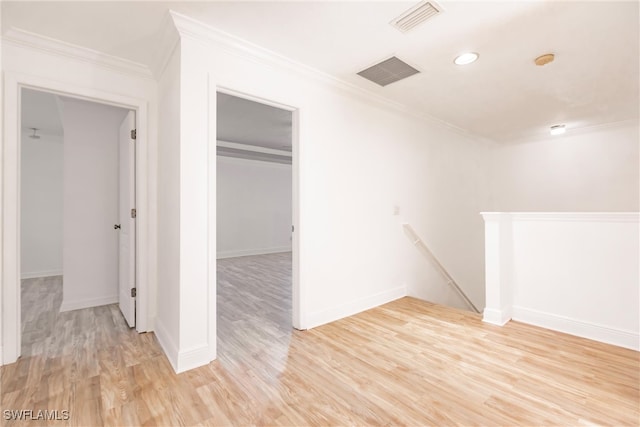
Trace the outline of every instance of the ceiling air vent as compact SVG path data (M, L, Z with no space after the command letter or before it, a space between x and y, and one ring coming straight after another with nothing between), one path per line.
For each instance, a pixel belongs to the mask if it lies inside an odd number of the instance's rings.
M403 79L418 73L418 70L394 56L386 60L372 66L358 73L357 74L383 87L387 85Z
M397 18L389 23L403 33L409 31L425 21L433 17L442 12L442 9L440 5L433 1L423 1L405 12Z

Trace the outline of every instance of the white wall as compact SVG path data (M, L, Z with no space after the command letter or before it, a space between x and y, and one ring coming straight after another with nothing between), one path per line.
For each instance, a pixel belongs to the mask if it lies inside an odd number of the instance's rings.
M179 45L170 58L159 80L158 87L159 109L158 160L158 194L158 274L156 334L174 368L176 368L180 341L179 329L180 325L180 224L180 163L180 50Z
M64 98L61 113L64 131L64 196L63 270L64 274L62 311L114 303L118 301L118 232L113 226L119 222L119 186L118 138L119 127L126 115L127 110L89 102Z
M487 208L489 197L488 169L489 153L492 144L428 126L423 126L414 130L414 143L404 148L405 152L398 158L389 157L398 167L392 172L403 178L389 196L400 206L400 220L410 224L458 284L480 310L484 307L484 225L479 213ZM409 295L438 303L465 309L469 309L427 259L403 236L402 257L405 261L398 261L400 267L411 272L405 280L408 285Z
M63 214L63 137L41 134L41 139L31 139L26 135L22 135L21 159L21 278L43 277L62 274L63 270L62 254Z
M487 301L486 321L503 324L508 318L634 349L640 350L640 308L638 304L640 296L640 216L636 213L485 213L487 224ZM491 294L502 294L504 299L492 298ZM504 234L509 237L503 240L498 234Z
M428 265L424 260L406 255L415 250L402 231L401 222L409 221L457 279L482 308L484 295L483 225L478 213L489 198L485 187L488 146L482 142L442 126L416 118L408 111L398 110L359 92L346 89L326 78L316 76L262 52L260 59L213 36L203 43L190 37L207 31L201 28L189 28L191 36L181 41L182 119L189 117L193 134L187 140L183 134L180 140L196 147L206 147L207 126L201 113L218 86L299 109L299 146L293 148L298 160L300 200L298 229L302 312L301 327L309 328L352 314L407 294L407 287L431 286L423 281ZM189 346L199 348L206 343L208 331L201 324L207 313L201 311L202 296L207 292L197 290L210 279L215 263L209 262L209 273L204 269L206 260L197 267L194 263L188 292L181 291L180 325L194 325L187 333ZM189 215L191 221L184 221L185 228L198 234L207 229L207 222L190 211L181 210ZM191 175L191 179L190 196L203 200L208 189ZM203 174L199 160L189 164L192 174ZM400 207L400 216L393 216L394 204ZM208 166L210 176L216 166L214 162ZM208 306L209 314L216 308Z
M229 157L217 156L217 258L290 251L291 249L292 201L292 170L291 165Z
M492 210L505 212L528 211L640 211L640 142L638 121L616 125L611 125L584 131L573 131L569 129L563 137L550 137L537 141L496 147L493 152L492 183L493 196Z

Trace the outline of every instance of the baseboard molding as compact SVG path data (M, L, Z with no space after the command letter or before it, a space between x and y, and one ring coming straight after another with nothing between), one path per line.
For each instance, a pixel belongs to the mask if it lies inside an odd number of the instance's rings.
M119 300L117 295L106 297L93 298L78 300L69 301L63 299L63 301L60 308L60 312L63 312L81 309L94 307L111 304L117 303Z
M513 320L565 333L630 349L640 351L640 334L630 331L618 329L594 323L557 315L540 311L517 306L513 306Z
M174 342L168 334L166 329L160 320L156 317L155 324L155 328L154 332L159 343L176 374L208 364L211 360L209 356L210 352L208 344L206 344L189 349L180 351Z
M177 372L178 360L178 349L174 342L168 334L163 324L159 318L156 318L155 323L154 333L161 347L174 370Z
M208 344L204 344L187 350L179 351L178 358L177 369L175 369L176 373L180 373L202 366L207 365L211 360L209 355L210 353Z
M21 275L21 279L31 279L44 277L59 276L63 275L63 271L61 270L50 270L48 271L31 272L23 273Z
M4 354L3 352L4 350L2 345L0 345L0 366L4 366L4 361L3 363L4 358Z
M403 297L407 296L407 289L404 285L399 287L360 299L325 310L313 313L307 314L307 328L309 329L360 313Z
M285 246L281 247L277 247L256 249L235 250L227 251L221 251L217 252L217 259L221 259L237 257L245 256L260 255L276 253L291 252L292 250L291 246Z
M503 326L511 320L512 316L512 310L509 308L503 308L502 310L487 308L485 308L483 312L483 322L484 322L500 326Z

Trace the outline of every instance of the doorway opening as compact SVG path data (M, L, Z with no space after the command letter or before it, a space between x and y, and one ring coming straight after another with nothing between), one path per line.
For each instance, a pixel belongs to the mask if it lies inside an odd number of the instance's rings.
M298 245L295 228L297 221L297 167L295 153L297 112L293 109L266 101L251 98L228 91L219 91L217 95L216 120L217 144L216 168L217 328L217 357L223 363L235 363L259 353L271 359L281 359L286 353L294 327L299 328L299 294L297 284Z
M135 299L130 290L135 284L135 202L135 146L132 131L135 127L135 113L128 109L22 87L20 95L20 201L19 210L21 355L28 356L45 351L49 354L56 354L56 346L65 345L61 339L53 339L70 322L90 322L95 327L114 325L124 329L135 326ZM119 316L122 312L123 322L111 322Z

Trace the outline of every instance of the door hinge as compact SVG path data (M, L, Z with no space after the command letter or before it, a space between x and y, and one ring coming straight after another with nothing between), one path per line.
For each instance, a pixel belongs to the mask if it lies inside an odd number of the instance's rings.
M131 210L131 218L136 218L137 214L137 212L135 208L134 208L132 209Z
M137 136L137 129L133 129L132 131L131 129L131 138L132 140L136 140Z
M136 297L137 295L137 288L131 288L131 297Z

